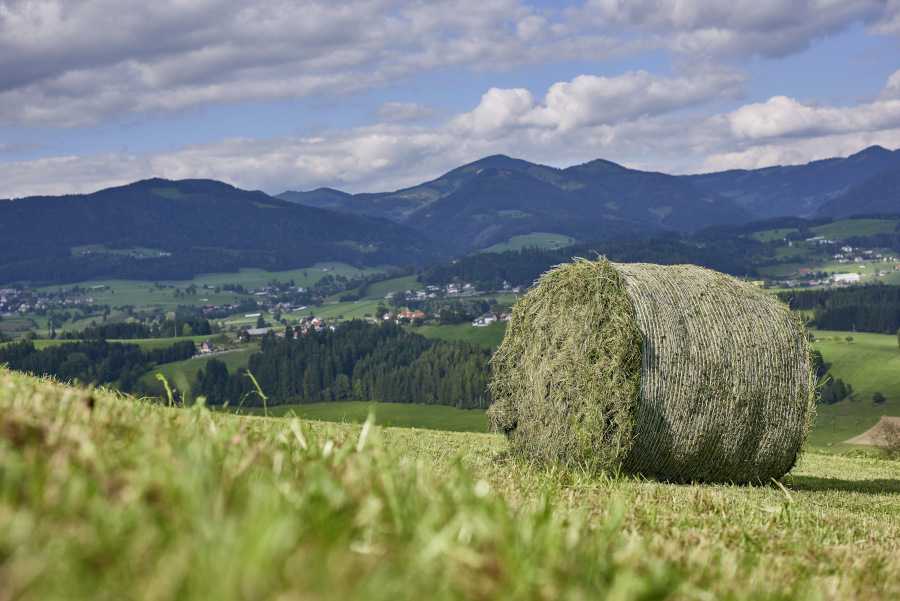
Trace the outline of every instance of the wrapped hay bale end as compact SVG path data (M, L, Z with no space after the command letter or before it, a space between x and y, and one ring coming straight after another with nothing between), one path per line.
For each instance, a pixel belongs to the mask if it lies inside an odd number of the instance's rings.
M690 265L615 264L602 259L596 262L581 260L555 268L542 276L538 286L516 304L503 342L493 357L492 406L489 412L493 428L507 433L513 452L528 458L584 465L593 470L623 470L663 480L723 482L764 482L781 476L793 467L807 434L815 402L815 375L810 366L807 336L801 323L780 301L749 284L714 271Z

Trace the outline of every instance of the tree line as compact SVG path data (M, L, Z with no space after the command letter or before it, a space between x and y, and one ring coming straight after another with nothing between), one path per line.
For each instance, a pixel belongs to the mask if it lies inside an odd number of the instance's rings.
M224 362L212 358L203 370L199 370L191 390L194 396L205 396L208 403L254 406L263 404L247 372L252 373L271 404L308 403L352 400L385 402L437 404L466 408L486 409L491 402L487 388L490 378L489 351L463 341L450 342L433 339L405 331L393 322L375 324L354 320L343 324L335 331L311 332L303 335L289 326L284 337L277 337L271 333L261 341L260 352L251 357L246 368L239 368L230 374Z
M880 286L803 290L778 293L779 298L788 304L791 309L798 310L812 311L813 315L810 324L818 328L829 330L852 331L892 334L900 330L900 286Z
M479 290L499 290L505 281L514 286L529 286L543 273L556 265L571 261L573 257L595 258L598 254L618 262L649 262L668 265L690 263L738 276L757 275L756 265L762 264L766 246L762 243L749 238L721 236L682 240L674 235L647 239L617 240L576 245L557 249L527 248L517 251L468 255L453 261L444 261L425 267L421 278L425 284L443 286L455 281L472 283Z
M208 320L200 318L187 318L185 319L167 319L160 323L142 323L137 321L125 322L111 322L87 327L79 332L63 332L58 334L56 338L71 340L139 339L166 338L178 336L209 335L213 333L212 328Z
M93 385L108 384L118 380L117 388L126 392L132 389L138 377L156 365L184 360L193 356L197 350L191 340L179 341L168 347L146 349L134 344L111 342L104 340L88 340L64 343L37 350L31 341L25 340L0 348L0 364L6 363L10 369L27 372L38 376L45 375L53 376L62 381L77 381Z

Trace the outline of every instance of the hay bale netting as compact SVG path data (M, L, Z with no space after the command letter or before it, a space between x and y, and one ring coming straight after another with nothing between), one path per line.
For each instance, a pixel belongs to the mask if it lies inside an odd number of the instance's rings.
M593 470L621 470L663 480L723 482L765 482L781 476L793 467L806 437L815 402L815 375L810 366L808 343L803 326L784 304L752 285L721 273L691 265L615 264L603 259L595 261L578 260L551 270L540 278L539 285L516 304L504 340L493 357L492 406L489 411L492 427L508 435L513 453L529 458L584 465Z

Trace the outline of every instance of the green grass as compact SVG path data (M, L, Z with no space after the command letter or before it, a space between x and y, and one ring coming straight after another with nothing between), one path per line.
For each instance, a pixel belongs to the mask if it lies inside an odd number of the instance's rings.
M407 290L419 290L424 286L417 281L417 276L410 275L374 283L367 288L366 294L366 298L372 300L379 300L386 302L385 296L390 292L400 292L401 294Z
M783 239L787 234L798 232L798 228L780 228L782 229L767 230L751 234L751 237L762 242L770 242L768 241Z
M535 232L530 234L515 236L506 242L497 244L479 251L480 252L493 252L516 251L524 248L535 247L550 249L554 249L569 246L576 243L575 239L565 235L551 233Z
M880 405L876 405L870 400L853 401L847 399L830 405L817 405L817 416L815 426L811 428L808 440L810 447L833 453L838 453L858 447L842 443L865 432L874 426L880 419L884 415L896 417L900 415L900 400L887 401Z
M812 232L819 236L823 236L828 239L841 238L846 238L860 236L869 236L884 233L893 233L899 221L895 220L861 219L856 219L852 220L845 220L810 228Z
M417 333L429 338L436 338L449 341L463 340L475 344L480 345L493 351L498 347L502 340L506 330L506 323L497 323L483 327L476 327L468 323L448 326L432 326L408 327L409 331Z
M142 375L140 379L152 385L157 382L156 374L161 374L166 377L171 386L183 392L189 390L198 370L205 369L209 360L214 358L225 363L230 372L247 363L250 354L257 349L241 349L212 356L197 356L191 359L161 365Z
M145 257L149 258L158 256L162 249L137 246L125 249L108 249L101 244L94 244L95 245L72 246L71 251L72 255L77 256L84 252L110 254L119 254L126 255L133 252L143 253Z
M855 396L861 399L870 400L875 392L881 392L886 398L900 400L900 353L897 336L865 333L819 331L813 330L811 335L818 340L812 343L812 348L821 352L824 360L834 378L839 378L852 384ZM845 336L853 336L853 342L846 342Z
M212 335L201 335L186 337L155 338L145 339L110 339L109 342L117 342L125 344L134 344L146 348L158 348L170 346L175 343L185 340L191 340L196 343L199 343L209 339L215 338L218 334ZM39 350L45 348L62 344L78 342L78 340L48 339L39 339L33 341L34 347Z
M900 490L898 462L808 453L780 486L745 486L660 483L637 478L596 475L515 461L506 454L506 441L498 435L385 428L208 413L202 406L173 410L104 392L73 389L0 371L0 593L8 599L373 599L805 599L879 601L900 598L897 501Z
M276 417L292 416L318 421L362 424L372 414L376 425L437 430L451 432L488 432L488 419L485 411L477 410L465 410L444 406L418 404L378 403L350 401L296 405L279 405L267 408L269 415ZM250 415L263 415L263 409L259 407L234 409Z
M310 286L326 275L342 275L349 278L360 277L383 272L385 268L368 268L360 269L343 263L327 262L316 264L307 268L275 272L269 272L258 269L242 268L236 273L216 273L199 275L191 280L160 281L166 288L161 290L154 288L154 282L134 280L94 280L77 283L78 286L87 290L87 296L92 296L96 304L108 304L112 306L133 305L137 308L162 304L167 310L173 310L179 305L224 304L239 301L242 297L221 289L226 284L241 285L251 291L276 279L281 282L294 281L297 286ZM193 283L198 287L197 294L176 298L171 286L183 290ZM72 288L73 284L64 286L48 286L37 290L54 292ZM219 293L213 292L216 286L220 287Z

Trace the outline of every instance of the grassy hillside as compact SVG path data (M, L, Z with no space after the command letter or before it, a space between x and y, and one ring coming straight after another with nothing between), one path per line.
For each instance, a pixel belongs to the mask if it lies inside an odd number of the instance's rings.
M483 327L475 327L469 323L447 326L425 326L414 328L415 332L427 337L451 341L462 340L494 350L500 345L506 330L506 324L502 322Z
M168 409L97 391L80 391L0 371L0 592L9 599L367 599L763 599L888 600L900 596L900 521L895 510L900 487L898 462L808 454L780 486L758 487L660 483L624 477L585 474L518 462L504 454L505 441L499 436L340 425L208 413L204 408Z
M206 368L206 364L213 358L224 362L230 372L241 366L246 364L251 353L256 352L257 348L236 350L212 356L196 356L191 359L161 365L143 375L140 379L150 384L155 383L157 379L156 375L161 374L166 377L169 383L180 391L188 390L195 377L198 370Z
M897 336L876 334L822 331L814 330L812 333L815 339L811 347L821 352L825 363L829 368L834 378L839 378L852 384L855 395L861 399L870 400L875 392L880 392L888 398L900 400L900 353ZM846 337L851 337L852 341L847 342Z
M184 279L203 273L235 271L238 267L288 269L330 260L347 263L388 264L425 263L440 256L433 242L414 230L383 220L349 215L283 201L259 192L244 191L213 180L190 180L170 181L153 179L87 194L51 197L32 197L14 202L0 202L0 283L27 280L57 284L96 278L132 278L151 282L169 277ZM138 257L119 253L81 251L102 246L106 250L166 250L167 256Z
M556 249L575 244L576 240L568 236L560 234L537 232L529 234L515 236L505 242L497 244L479 251L480 252L502 252L512 250L519 250L532 247Z

